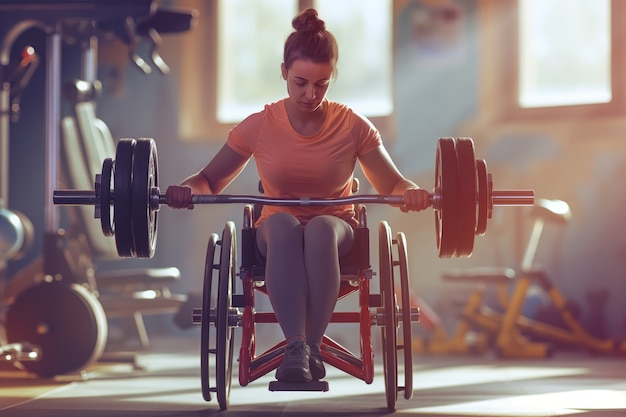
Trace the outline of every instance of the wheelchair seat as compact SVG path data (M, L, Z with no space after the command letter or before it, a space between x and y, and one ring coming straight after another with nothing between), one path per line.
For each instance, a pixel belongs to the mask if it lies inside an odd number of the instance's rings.
M355 241L350 251L340 257L340 269L342 281L348 281L358 278L359 274L365 271L371 271L371 267L369 259L369 230L366 223L366 209L363 205L358 207L359 219L359 227L355 229ZM244 216L243 227L241 233L242 244L241 267L243 277L249 277L256 281L264 281L265 259L262 254L258 251L256 244L256 228L253 227L255 215L258 211L258 207L249 205L244 208Z
M342 281L350 281L358 278L359 274L366 272L371 277L369 230L367 226L367 212L365 206L358 204L355 208L359 224L355 231L355 239L354 244L350 251L340 257L340 271ZM255 221L260 216L262 209L262 204L246 205L244 209L243 227L241 232L242 240L242 255L241 266L242 274L256 281L264 281L265 261L263 255L256 249L256 231L254 227ZM360 184L358 178L354 177L352 181L352 193L358 193ZM260 180L258 186L258 191L263 194L264 188Z

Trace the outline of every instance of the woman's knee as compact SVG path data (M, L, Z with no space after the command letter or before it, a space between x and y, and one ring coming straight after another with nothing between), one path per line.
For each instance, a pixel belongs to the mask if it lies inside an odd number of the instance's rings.
M302 228L298 219L291 214L279 212L266 219L261 225L257 231L257 241L262 253L267 246L294 248L292 247L302 246L303 236Z
M333 218L329 216L316 216L308 222L304 232L306 241L311 241L312 243L319 242L332 242L337 240L337 234L335 228L335 222Z
M294 216L288 213L280 212L272 215L265 220L264 225L265 230L270 234L297 234L301 235L302 229L301 225L298 219Z
M353 241L353 232L351 227L344 221L334 216L317 216L308 222L304 232L305 247L316 250L332 247L336 247L340 255L346 252L351 248Z

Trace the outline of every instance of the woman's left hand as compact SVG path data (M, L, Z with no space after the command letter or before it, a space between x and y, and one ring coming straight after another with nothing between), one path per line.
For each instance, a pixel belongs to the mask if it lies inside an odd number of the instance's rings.
M400 208L403 212L414 211L420 211L425 209L430 206L430 195L428 191L420 188L413 189L406 189L403 195L404 203Z

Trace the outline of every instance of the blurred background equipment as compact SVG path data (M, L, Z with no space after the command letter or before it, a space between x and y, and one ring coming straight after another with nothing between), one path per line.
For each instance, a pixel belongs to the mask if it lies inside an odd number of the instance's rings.
M172 293L168 287L180 280L180 271L173 267L156 268L152 267L128 270L98 271L94 261L109 257L111 248L90 233L88 225L82 224L80 211L65 213L70 221L67 230L60 227L60 214L49 198L45 198L45 220L43 255L10 277L6 276L6 261L20 256L32 242L33 228L26 217L8 209L9 123L19 119L20 95L27 87L39 60L33 47L25 48L18 63L11 62L11 50L16 39L29 28L41 29L46 37L45 57L45 122L46 176L46 195L50 195L60 180L71 183L92 177L93 168L116 146L105 122L96 117L95 104L101 90L97 75L97 49L99 39L118 38L127 48L131 62L146 74L153 66L165 73L170 71L159 53L160 35L190 30L195 14L192 10L162 7L152 0L110 1L60 1L0 1L0 37L2 44L0 55L1 104L0 155L0 198L1 300L4 312L3 352L17 352L7 356L18 360L36 357L37 361L25 361L19 365L31 373L47 377L80 371L94 361L109 359L134 361L134 352L147 348L149 341L142 317L146 314L176 314L188 297ZM62 50L65 45L80 49L80 78L61 89ZM114 317L131 324L119 339L121 346L115 346L109 338L109 322ZM150 59L143 60L135 49L142 42L150 43ZM71 114L61 119L62 89L72 109ZM26 349L29 345L37 346L31 351L41 355L30 355ZM57 154L61 147L65 153Z

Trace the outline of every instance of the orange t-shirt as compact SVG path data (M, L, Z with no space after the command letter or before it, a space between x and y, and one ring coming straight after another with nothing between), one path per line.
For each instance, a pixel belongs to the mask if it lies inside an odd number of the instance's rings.
M247 158L254 156L265 194L269 197L288 198L336 198L350 196L354 168L358 158L382 145L380 134L370 121L354 112L345 105L330 101L325 101L328 108L327 117L320 131L311 136L302 136L292 127L288 117L284 99L275 103L266 105L263 111L250 115L230 131L227 141L227 146ZM333 215L343 219L353 226L358 225L353 204L333 206L264 206L257 225L275 212L288 212L297 217L304 226L313 217L324 214Z

